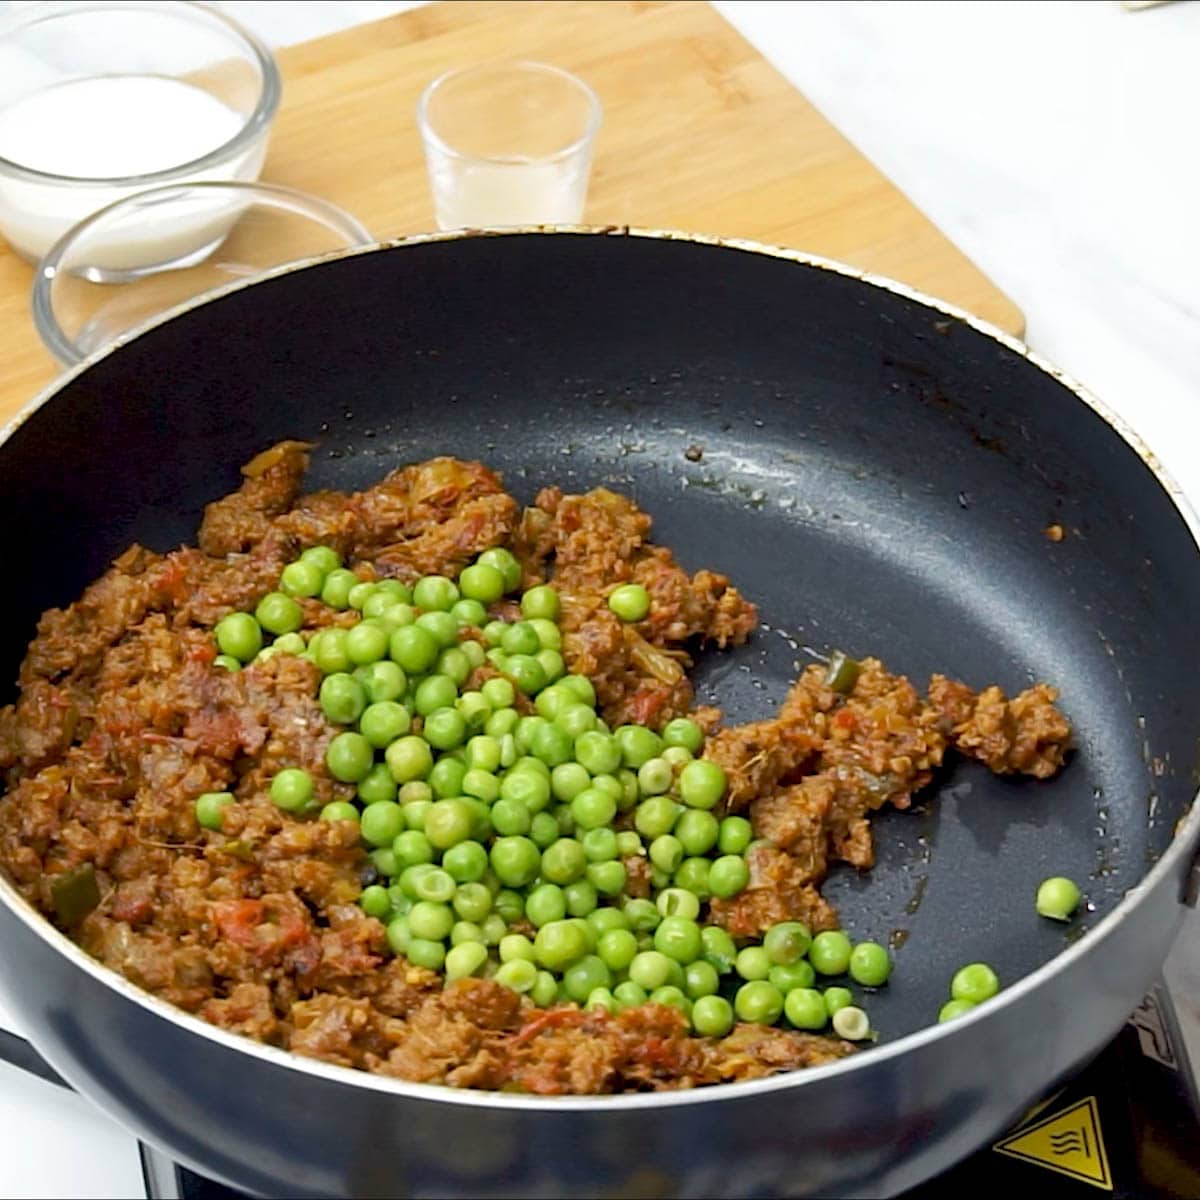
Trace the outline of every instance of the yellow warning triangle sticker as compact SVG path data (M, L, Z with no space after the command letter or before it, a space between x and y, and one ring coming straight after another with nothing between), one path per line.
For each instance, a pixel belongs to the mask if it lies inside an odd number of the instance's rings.
M1070 1178L1111 1192L1113 1188L1111 1173L1101 1131L1097 1104L1094 1096L1090 1096L1068 1107L1014 1133L994 1145L993 1149L1010 1157L1052 1170Z

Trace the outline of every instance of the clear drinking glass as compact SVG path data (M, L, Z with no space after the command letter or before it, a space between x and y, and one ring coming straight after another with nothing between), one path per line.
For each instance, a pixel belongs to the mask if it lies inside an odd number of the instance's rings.
M442 230L469 227L580 222L583 213L595 138L601 119L601 106L594 92L581 80L561 68L539 62L520 61L484 64L451 71L431 82L418 103L418 122L424 145L437 223Z

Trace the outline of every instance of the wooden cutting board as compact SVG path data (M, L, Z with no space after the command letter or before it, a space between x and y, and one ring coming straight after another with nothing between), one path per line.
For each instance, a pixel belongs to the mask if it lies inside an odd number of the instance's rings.
M349 210L381 239L434 227L414 109L421 89L441 71L494 57L517 56L552 61L586 78L605 106L585 220L757 239L825 255L894 278L960 305L1016 334L1024 329L1021 312L712 8L698 0L541 0L492 3L462 0L434 4L278 52L285 87L263 178L322 195ZM6 420L55 376L55 365L36 337L28 305L33 270L0 242L0 423Z

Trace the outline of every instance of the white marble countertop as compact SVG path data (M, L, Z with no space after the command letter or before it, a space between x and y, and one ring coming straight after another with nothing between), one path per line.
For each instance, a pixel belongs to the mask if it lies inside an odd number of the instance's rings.
M1092 389L1136 428L1200 508L1200 144L1195 133L1200 98L1200 4L1174 3L1131 13L1113 0L978 0L971 3L718 0L716 7L1017 302L1027 316L1027 340L1035 349ZM88 1103L0 1066L0 1196L144 1196L134 1142ZM230 0L217 4L278 47L413 7L413 2ZM1175 992L1200 1006L1200 917L1187 926L1169 965ZM1200 1019L1191 1019L1192 1055L1200 1063ZM61 1153L68 1127L72 1152Z

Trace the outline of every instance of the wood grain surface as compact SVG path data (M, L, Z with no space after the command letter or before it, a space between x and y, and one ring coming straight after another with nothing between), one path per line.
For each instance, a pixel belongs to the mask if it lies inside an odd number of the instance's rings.
M460 0L431 5L278 52L285 87L263 178L319 194L351 211L380 239L433 228L431 204L414 113L417 98L428 81L446 69L497 57L518 56L552 61L586 78L605 106L585 220L757 239L825 255L888 276L955 303L1017 334L1024 326L1018 308L710 6L697 0L531 0L493 3ZM0 423L55 377L56 367L36 336L28 305L33 269L0 243Z

